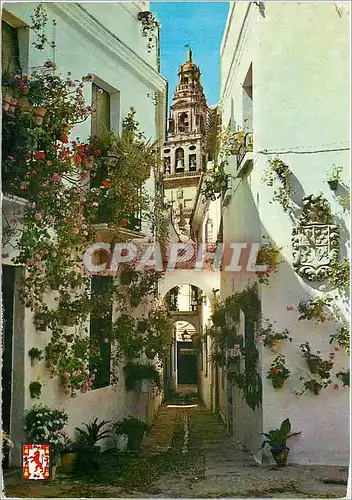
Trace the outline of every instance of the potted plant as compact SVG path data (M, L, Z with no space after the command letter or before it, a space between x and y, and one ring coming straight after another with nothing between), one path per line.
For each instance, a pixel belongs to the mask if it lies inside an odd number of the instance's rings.
M141 444L148 427L146 423L136 418L129 416L130 417L123 420L114 424L113 425L113 431L115 435L128 435L128 449L132 451L136 451L140 450Z
M39 349L35 347L32 347L28 352L28 354L31 359L31 365L34 366L36 360L39 361L42 359L43 359L42 350Z
M30 395L32 399L40 399L42 384L41 384L38 379L37 381L34 381L29 384Z
M334 165L332 170L328 177L327 182L329 185L330 189L334 190L335 191L337 189L339 182L341 178L341 174L343 170L343 167L339 165Z
M306 360L308 366L312 374L318 374L320 366L322 360L320 356L319 357L320 352L318 351L317 350L317 354L312 354L309 342L300 345L300 348L303 356Z
M344 387L348 386L349 388L350 386L350 370L343 372L336 373L336 377L340 380L342 381Z
M68 439L62 449L60 456L60 462L59 469L61 473L69 475L74 471L77 462L77 458L79 453L82 449L82 443L72 442Z
M104 420L98 423L98 417L92 423L88 424L83 424L87 429L83 429L76 427L75 430L80 434L80 442L85 443L88 447L92 447L99 451L101 446L97 446L96 443L111 436L111 433L109 429L102 430L109 422Z
M43 120L47 112L47 109L43 107L39 106L33 106L34 121L36 126L41 126L43 122Z
M272 384L275 389L281 389L286 379L289 378L291 371L287 369L285 365L286 361L284 356L280 354L274 360L268 372L267 379L272 380Z
M259 283L264 284L269 284L269 278L270 274L279 272L277 270L281 262L281 252L282 248L277 247L273 242L268 241L268 242L261 246L258 252L257 258L256 265L267 265L267 271L256 271Z
M314 379L311 379L307 380L303 377L299 377L301 381L304 381L303 388L301 392L297 392L297 395L300 395L304 393L308 390L309 390L315 394L315 395L319 395L320 392L323 387L327 387L331 381L320 382Z
M33 321L37 331L46 331L48 326L49 326L50 321L50 317L49 313L43 312L36 312L34 316L34 321Z
M333 300L331 297L319 297L315 299L301 300L298 305L298 310L300 314L298 320L308 320L315 319L316 323L323 322L331 318L331 314L326 308L330 306Z
M258 333L258 337L262 339L264 346L269 347L273 352L277 352L280 350L282 341L287 341L292 342L292 338L289 337L289 333L288 329L285 329L281 332L274 332L272 329L272 325L269 321L267 328L261 328Z
M267 439L261 444L263 449L267 443L270 447L270 450L277 465L283 467L287 465L287 461L289 449L286 445L287 440L291 437L302 433L300 432L291 433L291 424L289 418L286 418L281 424L280 429L275 429L268 432L270 433L262 433Z

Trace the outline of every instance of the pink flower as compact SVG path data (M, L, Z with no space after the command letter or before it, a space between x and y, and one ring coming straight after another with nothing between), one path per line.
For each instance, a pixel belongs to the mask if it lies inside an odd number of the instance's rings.
M85 383L84 383L81 388L81 392L84 393L86 393L88 389L88 385Z
M257 343L263 343L264 341L263 337L257 337L256 340Z
M24 86L23 88L23 92L26 96L29 92L29 90L28 86Z
M53 173L52 178L53 181L57 182L61 180L61 176L57 173Z
M36 208L36 204L34 201L31 205L31 208L34 209Z
M292 305L289 305L285 308L289 311L290 310L296 310L296 306Z
M341 347L339 346L335 346L334 350L337 352L341 350Z
M338 384L334 384L333 388L336 392L339 388L339 385Z
M28 187L27 183L21 183L20 185L20 189L23 190L27 189L27 185Z
M36 213L34 217L36 221L37 220L40 220L42 218L42 214L39 212L37 213Z
M8 156L7 159L12 162L16 161L14 160L16 159L12 156Z

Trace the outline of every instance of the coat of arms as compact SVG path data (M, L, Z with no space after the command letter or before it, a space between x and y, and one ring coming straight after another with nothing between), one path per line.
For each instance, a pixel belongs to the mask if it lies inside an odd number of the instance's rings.
M48 444L22 444L22 475L23 479L28 480L44 480L49 479L50 475L50 450Z
M303 211L301 217L299 226L293 229L292 237L293 259L293 266L296 272L302 277L312 281L322 281L326 279L330 273L331 265L339 256L339 227L333 224L331 211L328 203L323 196L315 196L311 195L303 199Z

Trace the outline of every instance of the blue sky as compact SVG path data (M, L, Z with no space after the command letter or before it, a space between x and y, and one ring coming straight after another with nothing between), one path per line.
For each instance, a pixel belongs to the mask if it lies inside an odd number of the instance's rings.
M220 47L225 26L230 2L151 2L150 9L157 17L161 24L161 73L169 81L169 101L170 103L178 80L177 74L179 67L186 59L186 50L184 46L188 43L192 49L194 62L201 68L201 82L209 105L217 104L219 97Z

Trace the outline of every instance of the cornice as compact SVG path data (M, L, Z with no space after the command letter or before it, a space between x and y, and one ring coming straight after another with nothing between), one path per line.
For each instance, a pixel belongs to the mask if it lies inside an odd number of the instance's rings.
M101 47L106 53L110 53L124 67L133 72L148 85L153 89L157 91L164 89L166 81L158 72L125 44L115 35L112 33L80 5L76 3L51 3L52 9L57 11L61 16L70 22L81 32L88 38Z

